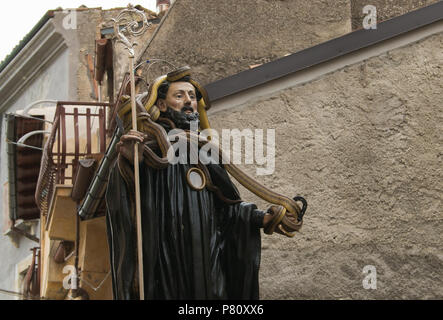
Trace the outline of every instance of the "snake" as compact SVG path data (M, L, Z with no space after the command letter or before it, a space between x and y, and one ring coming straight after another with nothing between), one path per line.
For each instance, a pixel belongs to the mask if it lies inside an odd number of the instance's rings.
M146 140L143 150L143 161L149 166L156 169L162 169L168 166L169 162L167 154L172 145L170 141L174 141L178 138L186 138L186 142L198 141L199 148L210 143L212 150L218 150L219 154L219 159L227 159L226 155L219 145L201 136L196 132L186 131L168 136L165 129L159 124L153 121L148 113L139 113L138 118L142 125L139 130L147 134ZM282 207L268 229L269 231L265 230L266 233L272 233L275 227L279 227L280 231L289 237L293 237L295 233L290 233L281 227L281 223L290 226L292 230L297 231L302 227L302 211L297 202L268 188L246 173L233 163L222 163L227 172L237 181L248 190L269 203ZM215 192L224 201L230 203L236 203L242 200L235 200L227 199L217 187L212 184L210 175L205 165L199 163L198 166L204 173L207 183L208 189ZM295 214L298 218L297 223L287 217L287 212ZM154 151L155 147L159 149L161 157ZM193 148L188 149L193 151Z
M155 105L157 98L157 90L159 86L164 80L175 81L186 75L190 75L190 67L183 67L172 73L158 78L150 88L146 96L149 97L146 103L142 105L141 100L137 100L137 106L139 110L137 113L138 130L146 134L143 152L143 161L149 166L156 169L162 169L168 166L169 162L167 154L169 149L172 147L170 141L174 141L182 135L182 138L186 138L187 144L197 140L200 147L209 143L214 150L218 150L219 154L219 159L228 159L220 146L211 141L210 137L205 139L197 132L192 132L188 130L169 136L166 131L158 122L166 121L171 128L175 127L171 120L160 118L160 112ZM307 206L306 202L303 198L299 197L292 199L276 192L266 187L232 163L228 161L222 165L230 175L248 190L260 198L272 204L279 206L278 211L265 229L265 233L272 234L275 228L279 228L280 232L289 237L295 237L295 232L289 232L281 226L282 224L288 226L293 231L299 231L303 223L303 216ZM206 110L210 108L209 100L206 91L194 80L189 81L199 90L202 95L198 105L198 110L201 120L200 124L202 129L208 129L209 125L206 114ZM201 169L205 176L208 189L215 192L224 201L230 203L235 203L242 200L235 200L227 199L219 189L212 184L211 178L206 166L199 162L197 166ZM120 109L119 114L124 117L129 111L130 105L128 103ZM287 213L297 216L297 222L290 218ZM304 202L302 210L296 200ZM160 157L153 149L159 149ZM125 128L126 133L129 128Z

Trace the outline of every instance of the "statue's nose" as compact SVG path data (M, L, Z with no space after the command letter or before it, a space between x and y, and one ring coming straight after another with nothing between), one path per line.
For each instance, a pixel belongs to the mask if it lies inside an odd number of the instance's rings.
M187 94L185 94L185 105L190 105L192 101L189 95Z

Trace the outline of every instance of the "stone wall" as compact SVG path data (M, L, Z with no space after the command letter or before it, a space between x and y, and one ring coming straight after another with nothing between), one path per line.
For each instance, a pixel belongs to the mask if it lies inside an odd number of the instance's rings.
M351 0L352 30L354 30L362 28L363 20L366 14L363 13L363 8L367 5L372 5L376 7L377 15L377 19L378 23L390 19L394 17L399 16L426 6L441 0Z
M350 2L345 0L331 0L319 1L297 0L286 1L276 0L207 0L203 1L191 0L179 0L174 3L163 25L143 56L144 59L162 58L177 66L188 65L193 68L195 77L206 84L248 69L252 65L265 63L347 33L351 31L350 16Z
M392 18L434 3L439 0L376 0L372 1L362 0L315 1L301 0L226 0L222 1L214 0L199 1L195 0L179 0L172 6L165 22L142 56L143 59L162 58L176 66L190 65L193 69L195 75L204 85L248 69L253 66L272 61L287 55L343 35L362 27L364 16L362 9L366 4L376 5L378 22ZM151 81L157 76L170 70L166 64L160 68L151 68L146 76Z
M114 70L114 98L116 98L120 88L125 74L129 71L129 62L128 51L122 43L114 41L113 46L113 56L114 62L113 66ZM157 15L153 12L146 9L145 12L147 18L151 24L142 35L133 40L138 44L134 47L135 55L136 59L142 55L142 52L153 35L159 25L159 19ZM107 10L103 12L105 17L104 21L109 21L109 19L118 17L119 12L124 8L116 8L118 9ZM106 23L107 28L113 24Z
M101 38L100 31L103 28L113 27L112 18L116 18L124 8L117 8L106 10L99 8L76 8L77 29L64 28L64 20L71 11L56 11L54 20L57 29L64 37L67 44L70 49L70 75L75 75L69 79L71 82L72 100L77 101L97 101L97 97L94 87L94 80L89 68L88 61L88 55L94 65L95 58L95 40ZM128 52L121 43L114 42L114 91L116 95L121 84L124 74L128 72L129 66ZM154 23L141 37L134 39L139 45L135 47L136 56L140 56L143 49L143 44L149 41L158 25L158 23ZM106 92L106 81L103 81L102 101L108 101L110 98L105 96ZM154 19L157 15L147 9L145 12L148 19Z
M443 84L441 80L443 76L443 34L438 34L410 45L344 68L306 84L288 89L240 107L213 113L210 120L213 127L219 131L223 128L274 128L276 132L276 169L274 175L256 177L267 186L288 196L304 195L309 204L302 232L292 239L276 235L271 236L263 235L261 276L261 299L443 299L443 256L441 252L443 169ZM365 276L362 272L366 265L375 265L377 273L377 290L365 290L361 284ZM262 210L268 205L240 187L244 200L257 203ZM255 175L255 166L243 166L249 174Z
M95 92L93 74L92 76L88 64L88 56L94 66L95 52L95 41L97 38L97 32L99 24L103 21L102 16L103 14L101 9L88 9L87 11L78 11L78 24L79 28L76 34L78 41L79 49L78 47L78 52L72 53L78 55L78 65L76 73L76 78L78 79L77 88L77 97L78 101L97 101L97 96Z

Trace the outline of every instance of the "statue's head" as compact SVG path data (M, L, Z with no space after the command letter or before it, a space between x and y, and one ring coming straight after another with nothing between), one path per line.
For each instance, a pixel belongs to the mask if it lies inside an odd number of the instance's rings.
M186 130L190 128L191 122L195 121L195 126L197 129L199 124L198 101L202 98L200 93L190 81L190 76L186 76L173 82L166 80L162 82L157 91L158 94L156 104L160 112L161 117L167 118L173 121L177 128Z
M200 129L209 129L209 123L206 112L210 107L210 103L205 89L196 81L191 76L191 69L186 66L159 77L149 86L149 90L143 104L144 110L139 112L147 112L153 121L157 121L162 118L166 118L173 121L176 127L185 130L189 129L191 121L195 121L200 127ZM125 125L125 129L130 127L131 115L131 111L129 101L119 109L119 114Z
M156 79L150 87L149 92L148 99L145 105L145 109L151 114L151 118L155 121L160 117L167 118L173 121L178 128L183 129L189 129L190 121L196 121L199 125L201 120L203 129L210 127L207 120L206 111L210 105L205 89L196 81L192 79L190 67L183 67Z

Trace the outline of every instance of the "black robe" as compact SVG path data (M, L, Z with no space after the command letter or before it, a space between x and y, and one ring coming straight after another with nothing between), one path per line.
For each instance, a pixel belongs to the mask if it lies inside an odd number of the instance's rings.
M200 191L195 191L187 184L186 173L193 166L184 164L171 165L161 170L155 170L141 162L140 167L141 203L143 243L144 285L146 299L259 299L259 289L258 278L261 250L261 230L264 213L253 204L242 202L235 204L228 204L206 188ZM137 240L132 196L129 188L122 176L116 162L111 171L106 195L108 239L109 244L114 298L119 300L138 299L137 281L133 281L137 273ZM222 165L211 164L207 165L213 184L219 187L227 198L239 200L239 194Z

